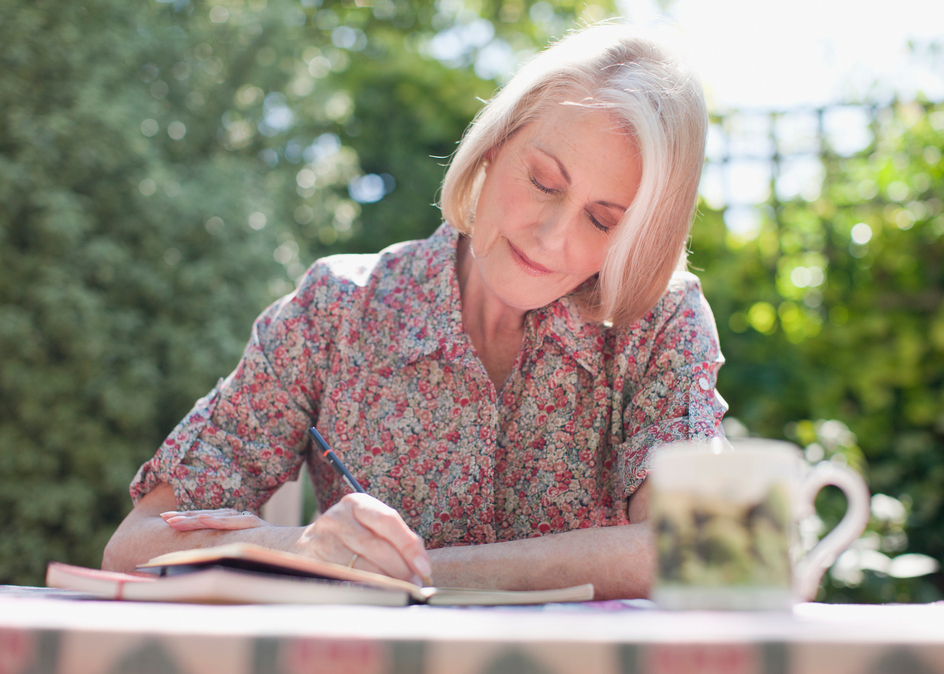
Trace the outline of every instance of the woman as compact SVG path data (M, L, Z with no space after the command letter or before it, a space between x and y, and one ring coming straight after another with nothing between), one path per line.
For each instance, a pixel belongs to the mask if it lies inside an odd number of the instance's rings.
M125 569L163 552L243 540L407 579L459 586L525 590L592 582L599 598L646 596L651 579L653 554L648 526L647 458L654 446L674 440L719 437L725 405L714 389L721 360L714 322L695 277L681 271L703 157L707 117L699 84L656 44L614 25L593 27L568 37L533 60L485 107L464 137L445 177L441 203L446 222L429 240L399 244L377 255L328 257L314 264L293 294L272 305L259 319L239 367L196 406L139 472L131 486L135 507L106 548L104 567ZM279 485L295 476L306 459L323 514L307 527L274 527L253 515ZM328 466L308 453L305 431L314 423L371 495L349 494Z

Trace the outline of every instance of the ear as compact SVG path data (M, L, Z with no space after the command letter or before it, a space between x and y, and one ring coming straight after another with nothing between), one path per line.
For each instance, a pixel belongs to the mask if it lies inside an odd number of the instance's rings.
M484 160L486 163L490 163L493 161L496 154L496 149L493 145L484 155Z

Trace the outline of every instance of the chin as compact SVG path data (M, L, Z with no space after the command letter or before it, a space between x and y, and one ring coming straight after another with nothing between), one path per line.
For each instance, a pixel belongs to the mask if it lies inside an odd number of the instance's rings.
M505 293L502 299L506 305L516 310L526 312L541 308L550 304L560 297L556 295L548 295L547 292L530 294L522 293L521 283L512 285L513 282L508 285L515 287L518 292L510 293Z

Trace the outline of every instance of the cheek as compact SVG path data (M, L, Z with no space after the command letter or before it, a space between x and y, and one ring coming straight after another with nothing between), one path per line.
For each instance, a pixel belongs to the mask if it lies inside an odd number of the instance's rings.
M525 218L520 218L527 207L520 190L515 189L513 178L503 175L490 174L486 179L479 196L473 233L478 243L476 250L482 252L493 245L503 233L517 229Z
M475 257L481 259L489 254L499 237L500 233L498 225L492 209L489 208L480 200L476 210L471 239L472 251Z
M573 265L576 273L580 273L589 276L598 273L602 267L605 255L605 242L601 241L603 237L591 231L587 236L583 236L574 248Z
M503 170L491 175L483 187L482 198L486 200L486 209L499 218L503 226L520 226L523 221L528 221L535 209L540 207L536 198L534 187L522 176L511 170Z

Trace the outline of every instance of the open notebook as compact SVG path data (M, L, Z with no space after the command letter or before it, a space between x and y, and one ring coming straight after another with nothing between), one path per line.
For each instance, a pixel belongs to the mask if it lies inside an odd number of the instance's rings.
M143 601L218 603L363 604L393 606L414 604L453 605L503 605L590 601L593 597L593 586L589 584L565 588L533 591L509 591L422 587L385 576L245 543L237 543L217 547L168 553L139 566L137 574L122 574L52 562L47 567L47 586L84 592L103 598Z

